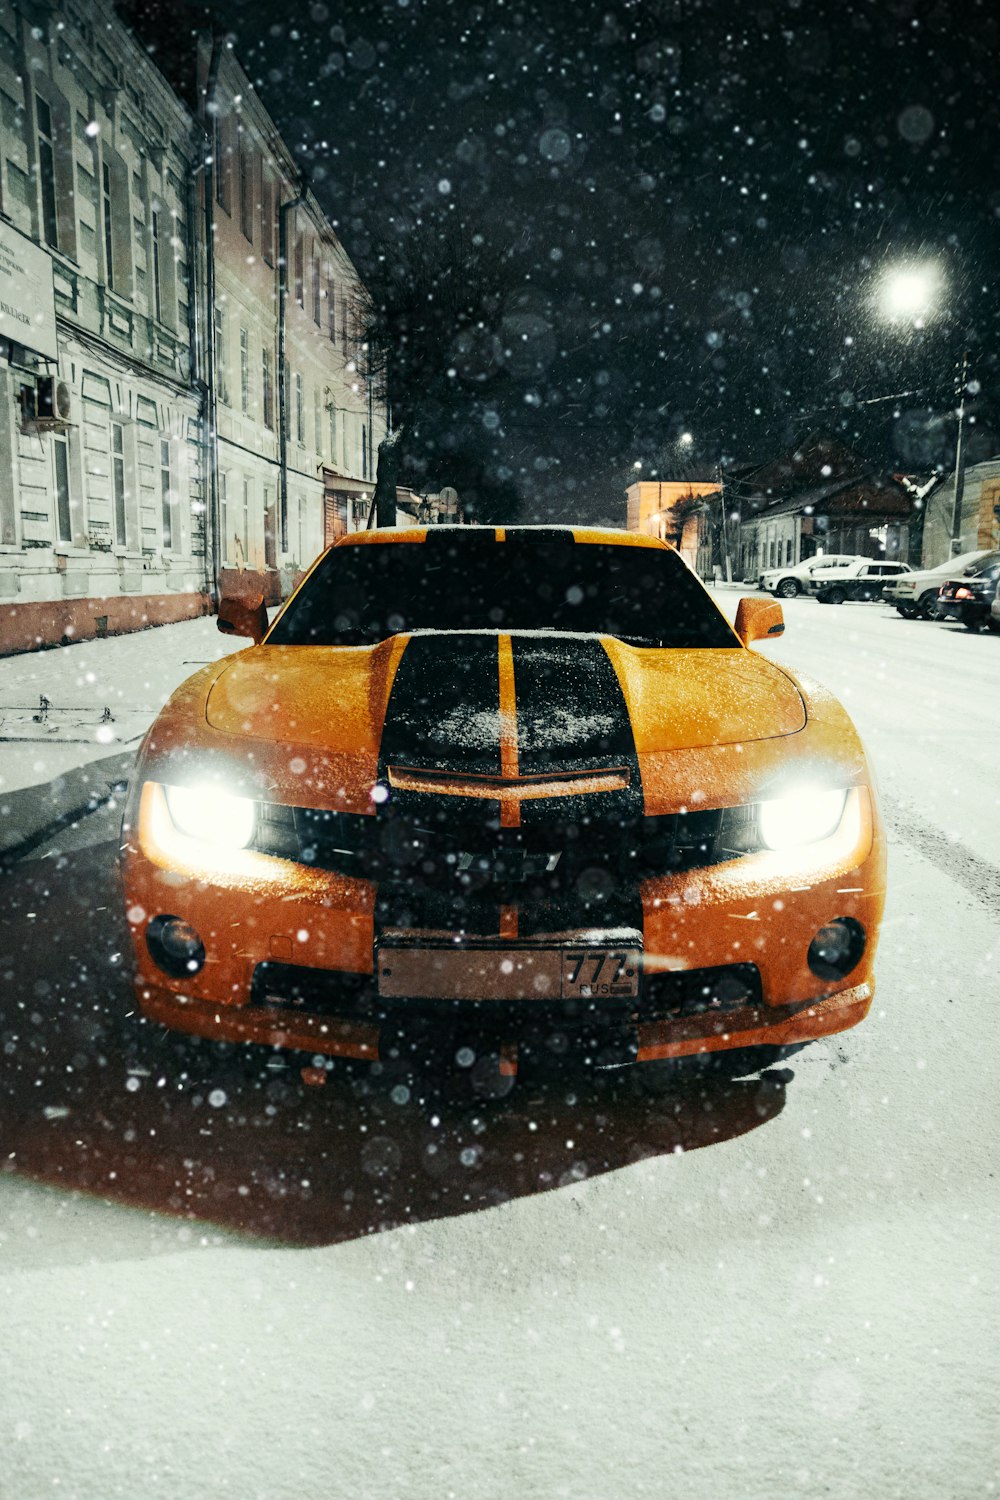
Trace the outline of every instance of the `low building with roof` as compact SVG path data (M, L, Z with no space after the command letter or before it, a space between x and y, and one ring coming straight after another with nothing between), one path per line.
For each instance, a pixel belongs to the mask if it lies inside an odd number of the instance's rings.
M914 507L913 495L899 476L881 472L878 467L835 438L821 432L812 432L792 449L773 460L741 474L732 503L739 511L737 571L742 578L756 578L766 569L792 566L815 555L841 553L908 561L910 522Z

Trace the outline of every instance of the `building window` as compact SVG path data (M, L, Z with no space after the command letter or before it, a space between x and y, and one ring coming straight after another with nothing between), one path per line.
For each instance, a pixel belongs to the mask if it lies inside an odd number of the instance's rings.
M318 256L314 256L312 263L312 287L313 319L317 327L321 326L322 310L320 262Z
M361 431L362 449L362 478L367 480L369 476L369 461L368 432L366 424L362 423Z
M224 563L230 559L228 524L227 482L225 473L220 472L218 480L219 492L219 506L221 549L221 559Z
M40 96L36 94L36 115L38 127L39 179L41 191L42 221L42 231L46 243L55 248L59 246L54 143L51 110L49 104Z
M171 486L170 446L169 441L161 439L160 446L161 509L162 523L162 545L164 550L171 550L173 546L172 485Z
M314 446L318 455L322 456L322 437L321 404L320 393L318 387L314 387Z
M216 201L228 214L230 210L230 202L228 168L229 165L225 145L225 134L223 117L217 113L214 124L214 142L213 157L215 172L215 181Z
M153 294L154 310L157 321L162 321L161 262L160 235L160 213L154 209L151 216Z
M241 227L244 237L252 244L253 238L253 159L248 149L241 143L240 154L240 205Z
M305 441L305 419L304 400L303 379L301 373L296 373L295 380L296 406L296 435L298 443L304 445Z
M55 435L53 445L53 458L55 489L57 533L59 542L71 543L73 539L69 481L68 446L66 439L60 435Z
M337 432L337 409L332 403L329 408L329 438L330 454L331 464L338 465L338 455Z
M294 253L294 267L295 299L300 306L304 307L304 237L300 232L296 238Z
M327 292L328 310L328 328L330 339L336 341L336 312L337 294L335 281L331 273L328 278Z
M241 539L243 563L245 567L249 560L250 521L252 490L252 480L244 476L243 484L242 531Z
M228 405L228 365L226 343L226 332L225 309L216 304L214 315L215 375L215 380L218 398Z
M262 257L269 266L274 266L274 236L275 232L274 215L274 185L266 170L262 168L260 203L261 213L261 239Z
M292 431L292 416L293 392L290 366L289 361L284 361L284 426L286 438L290 438Z
M127 544L125 467L124 450L124 429L121 423L111 422L111 450L112 494L114 513L114 531L115 543L124 548Z
M108 286L114 288L115 282L114 247L111 175L109 163L104 163L102 169L103 193L103 229L105 260L105 278Z
M263 420L265 425L269 430L274 428L273 393L272 354L270 347L265 345L262 350L262 392Z
M785 561L787 567L792 563L793 543L789 537L786 542L786 556Z
M249 334L247 329L240 328L240 374L241 408L244 415L250 414L250 369Z

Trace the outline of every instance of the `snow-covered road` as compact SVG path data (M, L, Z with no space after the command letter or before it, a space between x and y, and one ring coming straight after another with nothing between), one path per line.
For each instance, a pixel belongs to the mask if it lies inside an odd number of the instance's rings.
M57 973L115 948L109 837L21 868L17 918L0 927L5 1042L16 1034L0 1115L6 1174L0 1183L1 1496L163 1496L375 1500L603 1500L790 1496L972 1498L997 1487L997 1049L1000 852L1000 639L900 619L876 605L829 608L798 600L786 606L787 635L766 653L829 684L853 712L879 770L890 835L890 890L874 1012L860 1028L797 1055L781 1073L671 1100L597 1090L531 1092L474 1118L355 1098L345 1086L292 1101L279 1079L267 1110L237 1076L219 1081L226 1100L170 1098L116 1041L85 991L61 1015L54 1006ZM97 973L112 1006L123 992L113 963ZM111 1057L104 1069L93 1064L95 1036ZM158 1211L191 1203L199 1219Z

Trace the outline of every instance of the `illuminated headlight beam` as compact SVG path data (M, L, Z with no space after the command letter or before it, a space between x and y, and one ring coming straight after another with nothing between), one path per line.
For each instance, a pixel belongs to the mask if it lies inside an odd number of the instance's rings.
M166 785L164 789L170 818L178 832L189 838L209 843L220 849L241 849L247 847L253 838L256 819L254 800L222 791L215 785L188 786Z
M762 801L759 805L759 830L762 841L767 848L778 851L792 849L816 843L833 835L841 824L847 797L847 789L832 789L818 785L803 785L795 788L778 797Z

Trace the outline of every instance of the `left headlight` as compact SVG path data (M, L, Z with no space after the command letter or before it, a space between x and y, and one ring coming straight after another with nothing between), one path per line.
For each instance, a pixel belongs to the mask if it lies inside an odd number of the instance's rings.
M820 786L800 786L779 797L762 801L759 805L759 831L763 845L772 850L785 850L814 843L830 836L837 830L843 816L847 795L846 789L832 789Z
M256 820L255 802L251 799L223 792L216 786L191 786L165 785L164 790L170 817L178 832L188 837L229 849L244 849L253 839Z

